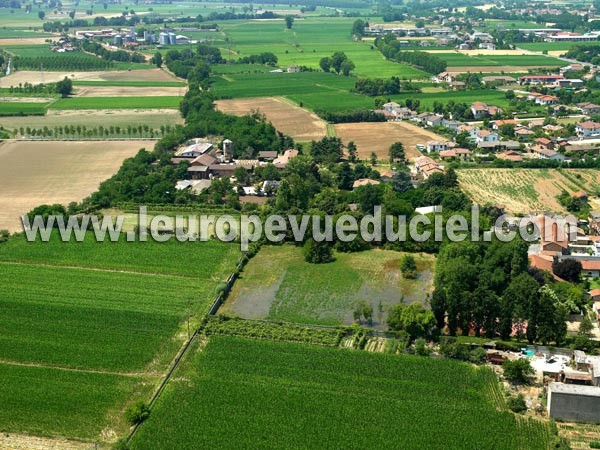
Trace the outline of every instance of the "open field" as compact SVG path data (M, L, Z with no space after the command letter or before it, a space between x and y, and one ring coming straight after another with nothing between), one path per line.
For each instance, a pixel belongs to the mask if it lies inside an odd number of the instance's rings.
M541 52L545 50L552 51L562 51L563 54L572 47L576 45L581 46L596 46L600 45L600 42L535 42L533 43L521 43L515 44L520 48L526 49L527 50Z
M450 52L446 53L436 53L436 56L446 61L449 67L458 67L463 66L472 67L476 66L483 67L501 66L512 67L559 67L568 65L568 62L542 55L499 54L495 52L487 52L490 54L467 54L459 52Z
M241 115L251 114L257 111L262 114L275 126L277 130L289 136L298 141L305 141L318 140L326 135L326 123L315 114L297 106L292 103L281 98L268 97L266 98L254 98L244 99L222 100L216 101L216 108L228 114Z
M532 419L519 418L506 410L500 399L502 395L495 375L487 368L477 368L452 360L351 351L325 347L228 337L211 337L205 347L193 352L167 387L148 420L140 427L132 442L132 449L187 448L259 448L282 449L298 448L393 449L401 448L406 450L435 449L457 450L482 449L512 450L517 449L541 450L549 447L549 432L546 425Z
M74 89L74 95L77 97L165 97L169 96L173 97L178 96L183 96L188 89L185 87L160 87L116 86L76 86Z
M177 81L121 81L117 80L103 81L97 81L83 80L81 81L74 81L73 84L75 87L84 86L98 86L107 87L109 86L126 87L187 87L187 84L185 82Z
M168 72L155 68L153 69L144 69L128 71L126 70L102 71L56 71L50 72L28 71L26 70L13 72L8 76L0 78L0 87L4 87L17 86L21 83L29 83L34 84L56 82L61 80L65 77L69 77L73 80L81 81L85 80L92 81L181 81L168 73Z
M389 147L395 142L402 142L404 146L406 155L408 159L415 159L421 155L415 144L424 144L428 141L432 140L445 141L446 139L432 132L406 122L378 122L374 123L347 123L334 125L336 133L346 145L350 141L354 141L358 149L358 156L362 159L369 159L371 152L375 152L380 160L389 160Z
M35 102L23 101L0 101L0 116L17 116L40 115L45 114L48 103L48 99L46 99L44 103L36 101ZM2 122L3 118L0 118L0 122Z
M183 325L189 314L194 325L206 311L215 294L216 286L229 275L238 257L238 247L217 242L191 243L125 242L124 235L118 243L98 243L89 233L83 242L62 242L55 232L48 243L26 241L23 236L16 236L0 246L0 263L4 276L0 306L3 312L2 327L5 331L0 338L0 373L4 387L0 392L0 402L6 406L0 413L0 429L5 432L29 433L110 442L127 431L123 410L137 399L147 399L186 337Z
M427 74L411 66L385 60L372 46L370 42L354 41L350 32L354 18L348 17L308 17L303 20L297 20L292 29L287 30L283 20L263 21L244 21L226 22L219 25L232 44L231 48L237 57L266 52L273 52L278 58L278 63L282 68L294 64L318 69L321 57L329 56L335 51L343 51L356 64L355 75L372 77L385 77L398 76L402 78L428 78ZM224 56L228 54L227 45L216 41L214 45L222 46Z
M98 109L177 109L183 97L177 96L148 96L128 97L114 96L112 97L79 97L61 98L50 105L50 109L67 110ZM180 89L178 88L166 88L169 89Z
M504 206L509 213L528 213L534 210L550 210L559 212L564 210L555 197L565 190L571 193L584 189L589 195L598 195L600 191L600 172L592 169L463 169L457 171L461 188L476 202L483 205L487 203Z
M19 217L41 203L67 203L81 200L96 190L100 182L108 178L116 172L125 158L135 155L140 148L154 146L152 141L132 141L82 142L71 142L57 141L53 142L7 141L0 143L0 190L3 194L0 200L0 229L20 230Z
M75 126L97 127L99 124L105 127L116 126L126 127L128 125L134 126L145 125L158 129L161 125L174 125L183 123L180 112L175 109L123 109L117 110L103 109L101 110L49 110L45 116L11 117L0 117L0 126L10 130L17 129L21 127L41 128L46 127L51 128L67 124Z
M386 329L386 312L389 307L402 301L425 303L427 294L432 290L434 258L428 255L416 255L419 277L415 280L404 279L399 269L401 254L393 251L375 250L356 253L337 253L335 262L319 265L304 262L301 249L290 245L264 247L245 268L220 312L247 318L280 320L301 323L311 323L329 325L353 324L352 314L359 301L364 300L373 306L374 312L373 327Z

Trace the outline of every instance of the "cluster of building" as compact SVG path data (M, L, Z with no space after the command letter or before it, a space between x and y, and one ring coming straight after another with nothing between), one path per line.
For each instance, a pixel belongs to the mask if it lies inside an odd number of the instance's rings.
M125 31L121 30L117 31L113 29L89 30L79 30L75 31L75 35L76 39L81 39L109 41L116 46L132 47L142 44L173 45L180 45L193 43L197 42L184 35L176 34L170 29L166 29L158 34L152 31L144 30L141 36L135 31L133 25L129 30Z
M294 149L287 150L281 155L274 151L259 151L257 159L234 159L233 152L233 142L228 139L222 140L220 148L212 141L201 139L194 139L187 142L176 150L171 160L171 164L176 166L184 161L189 163L186 179L180 180L175 187L181 190L189 187L195 193L199 193L211 186L213 178L232 178L237 168L242 168L249 172L260 166L271 162L277 169L284 169L291 159L298 156L298 151ZM268 180L258 189L254 186L243 187L244 193L248 195L271 195L278 186L278 182Z

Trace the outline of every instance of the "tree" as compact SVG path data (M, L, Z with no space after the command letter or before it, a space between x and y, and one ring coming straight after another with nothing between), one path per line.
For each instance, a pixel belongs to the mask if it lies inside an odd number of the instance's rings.
M45 12L43 11L39 11L38 13L38 17L40 20L44 20L45 16Z
M376 165L378 160L377 159L377 154L375 152L371 152L370 157L370 162L372 166Z
M418 19L415 23L415 27L418 28L424 28L425 26L425 20L423 19Z
M520 392L516 397L509 397L507 401L507 405L511 411L515 412L516 413L523 413L527 411L527 406L523 396Z
M373 308L370 304L363 300L361 300L356 307L353 313L353 316L356 321L360 323L362 316L367 323L371 324L373 315Z
M316 241L310 237L305 244L303 249L305 261L310 263L317 264L327 263L334 260L332 248L330 244L324 241L320 242Z
M394 176L393 181L393 188L395 192L402 193L407 191L413 188L413 186L410 174L407 170L398 170Z
M402 143L400 142L396 142L391 145L389 150L390 162L392 163L398 161L404 163L406 159L405 155L405 151Z
M527 384L535 373L535 371L527 358L521 358L516 360L505 360L503 366L504 376L511 382Z
M359 19L357 19L353 24L352 29L352 33L351 31L352 36L357 36L355 37L361 38L364 36L364 32L366 25L366 24L363 20Z
M285 21L286 27L287 29L291 29L293 25L294 19L295 18L291 15L287 15L286 17L285 15Z
M341 72L342 68L342 64L348 59L344 52L336 52L330 58L331 62L331 66L334 70L335 72L339 74Z
M393 306L388 313L387 323L390 329L396 331L406 331L413 339L429 335L430 331L436 324L436 320L431 310L425 308L419 303L415 302L408 305L400 303Z
M328 57L324 57L319 61L319 65L324 72L330 72L331 68L331 59Z
M347 146L349 161L354 163L357 159L357 147L354 141L350 141Z
M156 53L153 60L154 64L159 68L162 66L163 60L162 54L160 52L156 52Z
M587 314L583 316L582 320L579 325L579 333L586 335L590 333L593 329L593 324L588 314Z
M56 92L60 94L63 98L68 97L72 92L73 88L72 81L68 77L64 77L64 79L56 83Z
M140 423L149 417L150 413L150 409L148 405L144 402L140 400L135 404L129 407L125 412L126 418L131 425L135 425Z
M72 19L74 19L76 14L76 11L74 10L69 12L69 17Z
M414 256L408 254L403 256L400 267L403 277L407 279L417 279L417 269L415 260Z
M552 267L554 274L563 279L571 282L575 283L579 282L582 269L582 265L579 261L569 258L558 261L553 262Z
M355 69L355 65L351 60L347 59L342 62L341 67L342 74L345 76L349 76L351 71Z

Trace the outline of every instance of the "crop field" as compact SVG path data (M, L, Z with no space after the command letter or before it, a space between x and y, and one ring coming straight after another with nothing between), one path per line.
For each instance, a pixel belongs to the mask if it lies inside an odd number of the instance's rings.
M0 303L3 312L2 327L5 331L0 338L0 371L5 387L0 393L0 402L7 406L0 415L0 430L109 441L127 430L122 413L126 406L139 398L147 398L186 337L183 324L189 313L194 324L205 313L219 283L227 278L238 257L238 247L217 242L180 244L175 242L163 244L148 242L127 243L122 239L116 243L98 243L89 233L82 243L60 241L58 234L54 233L49 243L28 242L22 237L15 237L0 246L0 266L3 272L3 294Z
M46 104L38 102L10 102L0 101L0 116L17 116L40 115L44 115L47 107L47 102Z
M41 203L58 203L67 204L73 201L80 201L98 188L99 183L113 175L118 169L125 158L135 155L140 148L153 146L153 141L139 141L132 140L97 142L57 141L53 142L7 141L0 143L0 190L3 194L0 200L0 229L21 230L19 217Z
M600 173L596 170L588 169L463 169L457 171L461 188L476 202L480 204L491 204L504 206L509 213L528 213L534 210L541 210L564 211L563 207L559 204L556 198L563 190L572 193L583 189L590 195L598 196L600 192Z
M472 56L457 52L451 53L435 53L436 56L446 61L449 67L470 66L503 66L526 67L559 67L568 65L567 62L543 55L495 55L491 54L487 55L474 55Z
M273 52L278 58L278 64L283 67L293 64L319 69L319 59L325 56L329 56L335 51L343 51L356 65L355 73L360 76L379 77L398 76L402 78L428 78L427 74L408 65L386 61L369 42L353 41L350 32L354 18L323 18L308 18L296 21L291 31L286 29L283 19L270 21L239 21L221 24L221 28L231 43L232 57L241 57L264 52ZM228 47L224 43L214 43L222 48L224 55L228 55Z
M50 109L67 110L104 109L177 109L183 97L177 96L135 97L118 97L81 97L61 98L50 105ZM170 89L180 89L178 88L167 88Z
M290 136L294 139L301 142L305 141L318 140L326 135L326 123L316 115L298 106L287 100L280 98L266 97L268 98L258 98L223 100L216 101L216 108L228 114L243 115L251 114L255 111L265 115L268 121L272 123L278 131Z
M185 448L302 448L397 449L400 441L389 436L401 436L401 447L407 450L442 448L450 450L486 449L546 449L549 444L549 432L547 426L533 419L519 419L497 401L500 389L495 375L487 368L476 368L456 361L412 356L355 352L333 348L228 337L211 337L205 347L193 353L180 369L176 377L167 387L149 418L137 432L132 442L132 449Z
M121 127L147 125L153 128L158 128L162 125L173 125L182 124L183 120L178 110L174 109L127 109L117 110L103 109L101 110L50 110L45 116L11 117L0 117L0 126L10 130L29 127L36 128L63 126L67 123L74 126L84 126L91 128L101 125L105 127L116 126Z
M56 82L68 77L74 81L100 81L123 82L128 81L161 82L165 81L168 82L181 81L165 71L156 68L150 69L131 70L131 71L126 70L78 71L68 70L45 72L41 73L39 70L22 70L16 71L5 77L0 77L0 87L8 87L26 83L36 84Z
M106 87L110 86L123 87L187 87L187 84L185 82L175 81L120 81L116 80L108 81L95 81L83 80L81 81L74 81L73 85L77 87L82 86L91 86Z
M432 132L406 122L378 122L376 123L347 123L334 125L336 134L346 144L350 141L354 141L358 150L358 155L360 159L368 160L372 152L375 152L379 160L389 160L389 149L392 143L399 141L403 143L406 155L409 160L415 159L421 155L415 144L424 144L429 140L445 141L446 139Z
M347 93L355 84L355 77L346 77L320 72L305 72L303 73L268 73L230 74L212 78L211 90L217 98L221 97L232 98L277 96L295 94L312 94L324 92Z
M416 301L424 303L427 295L432 289L434 258L428 255L416 255L419 278L415 280L404 279L399 269L401 254L393 251L375 250L349 254L345 253L336 254L336 261L327 264L317 265L307 263L303 260L301 249L291 246L269 246L262 249L245 268L220 312L247 318L280 320L293 322L329 325L351 324L353 320L352 313L359 301L364 300L374 307L374 327L385 328L386 311L391 305L401 302L403 296L407 303Z
M183 96L187 90L187 87L181 86L174 87L172 86L163 87L155 86L100 86L76 86L74 89L74 95L77 97L104 97L108 98L123 97L133 98L146 97L172 97Z

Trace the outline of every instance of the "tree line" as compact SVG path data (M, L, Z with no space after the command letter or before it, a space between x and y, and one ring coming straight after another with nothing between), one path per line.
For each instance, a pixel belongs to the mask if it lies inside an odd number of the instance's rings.
M374 43L384 57L390 60L408 63L425 71L432 74L437 74L444 71L448 64L442 59L430 53L418 51L402 51L400 44L396 37L392 34L388 34L383 37L377 37Z

